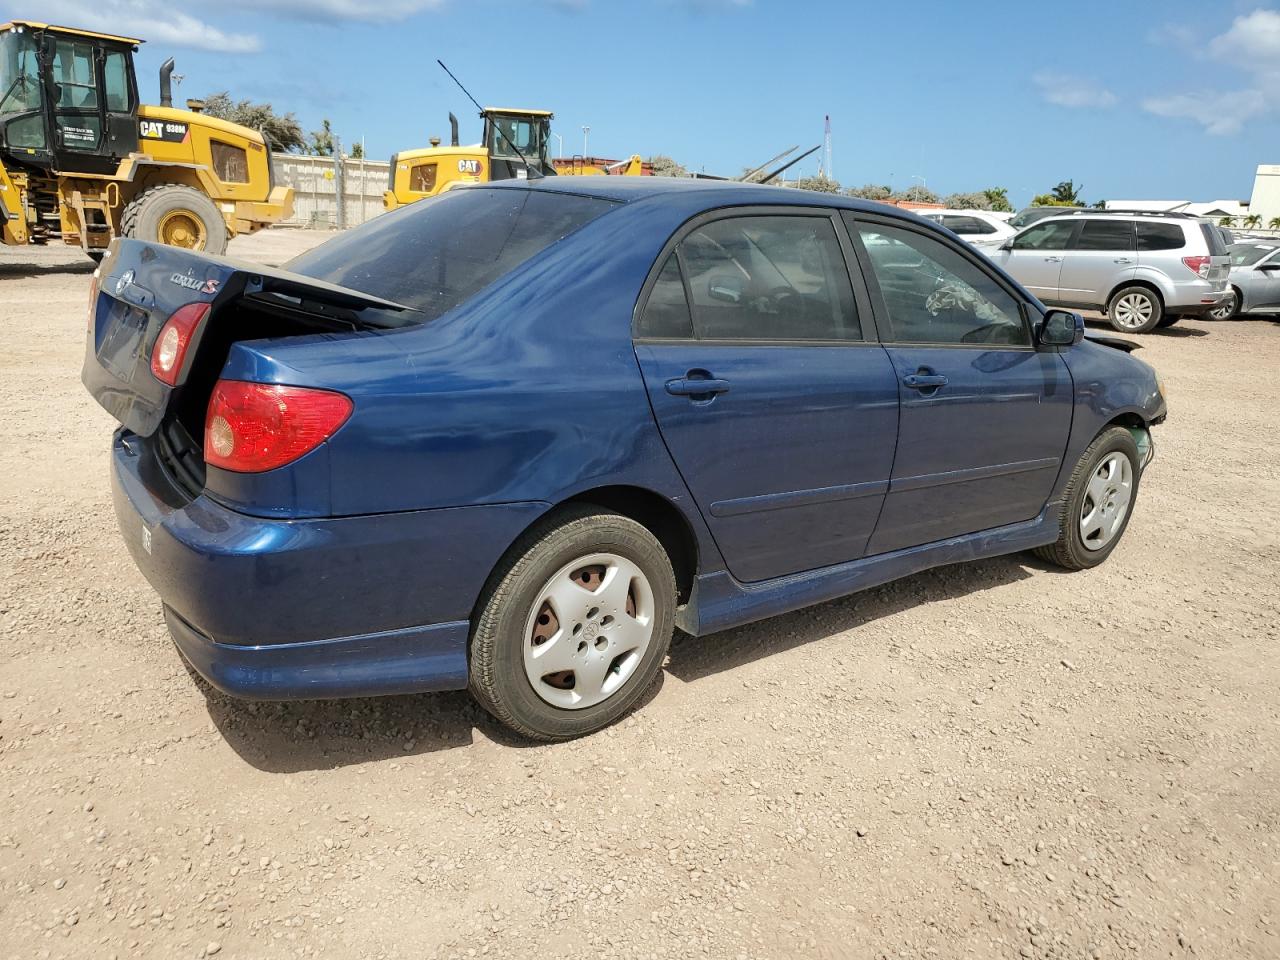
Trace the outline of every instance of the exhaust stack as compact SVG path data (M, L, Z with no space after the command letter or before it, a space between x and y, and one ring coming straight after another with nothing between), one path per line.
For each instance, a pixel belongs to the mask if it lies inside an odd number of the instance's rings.
M175 60L171 57L166 60L162 65L160 69L160 105L163 107L173 107L172 93L171 76L175 68Z
M451 130L451 146L459 146L459 134L457 117L451 112L449 114L449 119Z

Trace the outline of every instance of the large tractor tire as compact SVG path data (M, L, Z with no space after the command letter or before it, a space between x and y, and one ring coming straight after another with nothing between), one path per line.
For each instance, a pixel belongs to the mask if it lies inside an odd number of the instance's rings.
M228 240L226 223L214 202L206 195L191 187L177 184L164 184L146 189L125 206L121 221L121 231L124 236L214 254L225 253Z

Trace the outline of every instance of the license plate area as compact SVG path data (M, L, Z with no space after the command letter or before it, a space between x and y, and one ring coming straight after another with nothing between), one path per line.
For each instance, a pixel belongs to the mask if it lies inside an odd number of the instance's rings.
M149 367L146 356L149 322L149 316L147 312L122 301L116 301L111 308L104 334L98 346L97 357L102 366L118 379L127 383L131 382L139 366Z

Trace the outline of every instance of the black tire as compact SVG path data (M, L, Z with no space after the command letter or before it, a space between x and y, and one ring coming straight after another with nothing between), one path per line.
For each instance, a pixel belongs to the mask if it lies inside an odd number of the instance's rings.
M179 184L164 184L146 189L125 206L121 220L121 232L123 236L155 242L163 242L160 236L161 223L168 214L185 213L198 220L203 228L204 241L188 248L211 254L221 254L225 252L228 240L226 223L214 202L205 194L191 187Z
M1219 313L1216 309L1208 315L1208 318L1217 321L1226 321L1238 319L1240 315L1241 294L1238 288L1233 287L1231 291L1231 298L1229 302L1229 310Z
M1157 328L1164 328L1169 327L1175 324L1184 317L1181 315L1175 315L1165 314L1157 324Z
M1135 285L1123 288L1116 292L1108 303L1107 310L1108 318L1113 328L1120 332L1130 334L1147 333L1159 325L1164 315L1164 308L1160 296L1148 287ZM1123 314L1123 306L1129 298L1142 299L1148 304L1149 314L1144 322L1136 324L1125 324L1120 318Z
M1034 549L1035 554L1042 559L1070 570L1079 570L1096 566L1104 562L1123 537L1138 497L1141 475L1139 452L1132 434L1125 427L1109 427L1099 434L1081 457L1074 470L1067 485L1063 512L1059 524L1059 536L1055 543ZM1105 457L1114 452L1120 452L1129 459L1132 473L1132 492L1122 524L1109 541L1098 549L1091 549L1084 544L1079 522L1088 493L1088 481Z
M491 577L478 603L470 641L469 688L478 702L497 719L525 737L545 741L563 741L599 731L627 714L653 683L661 668L671 640L677 596L672 564L659 542L645 527L628 518L590 505L581 505L561 511L534 526L518 540ZM580 709L557 708L534 690L524 666L524 645L533 639L525 634L534 604L550 579L567 565L594 553L612 553L633 562L646 577L654 600L653 632L647 648L627 681L600 703Z

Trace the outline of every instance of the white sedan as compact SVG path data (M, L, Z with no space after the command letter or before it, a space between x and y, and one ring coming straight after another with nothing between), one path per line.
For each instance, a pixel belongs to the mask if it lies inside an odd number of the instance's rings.
M915 211L921 216L939 223L952 231L971 244L997 246L1009 237L1019 232L997 214L988 211L937 209Z

